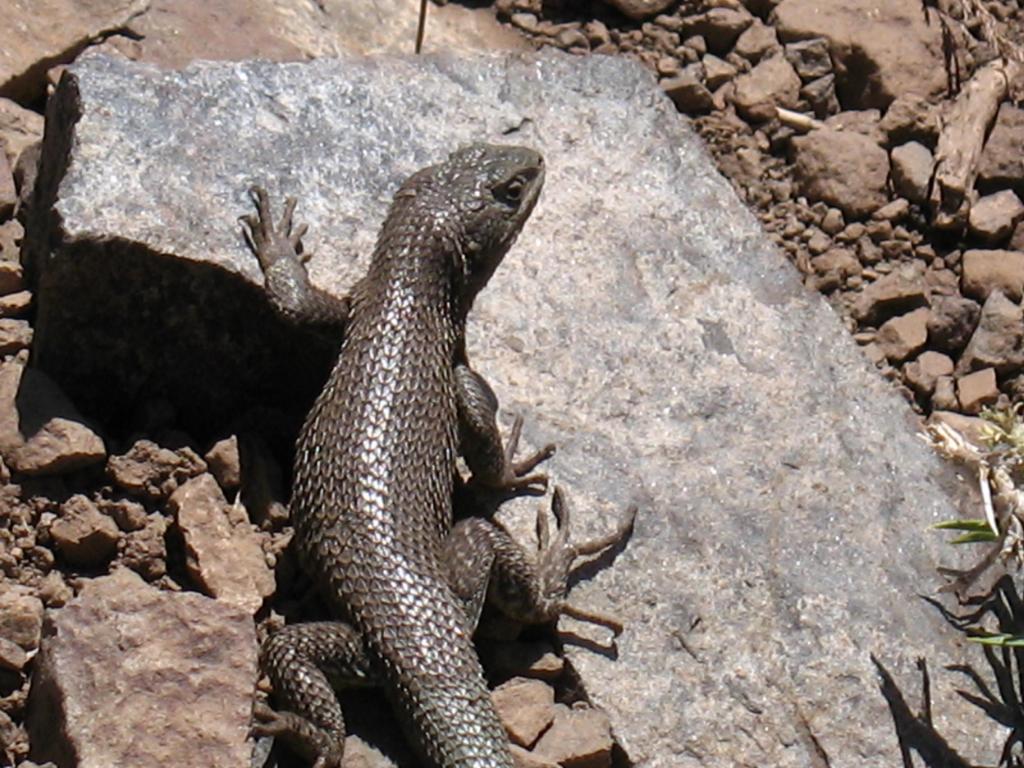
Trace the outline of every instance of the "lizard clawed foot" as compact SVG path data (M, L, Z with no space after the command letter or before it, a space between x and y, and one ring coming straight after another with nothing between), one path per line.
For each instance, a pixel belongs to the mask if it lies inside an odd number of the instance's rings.
M243 233L250 248L257 257L264 272L283 259L297 261L305 265L311 255L300 253L302 246L301 240L308 230L307 225L303 224L293 227L293 217L297 201L294 197L287 198L283 212L279 222L275 228L272 217L269 195L263 187L253 186L250 190L250 196L257 209L257 214L244 215L238 218L244 224Z
M638 508L633 504L624 512L615 530L608 535L573 545L570 539L570 511L561 488L556 487L552 498L551 509L557 524L557 533L552 541L550 525L543 509L538 512L537 523L537 533L539 545L539 565L542 582L545 586L545 594L554 599L551 605L553 618L560 614L608 627L617 635L623 630L623 623L615 617L575 606L565 600L568 589L569 574L575 561L581 557L597 554L619 543L632 531Z
M523 417L516 415L504 449L504 465L505 469L502 477L493 487L502 490L515 491L531 489L538 485L540 489L546 489L549 481L548 475L544 473L531 473L534 468L554 455L557 447L553 444L549 443L531 455L518 461L513 461L521 438L523 423Z
M339 740L300 715L290 712L278 712L262 703L256 703L253 708L254 722L250 730L250 736L267 736L284 739L292 749L308 760L312 761L312 768L341 768L344 751L344 739Z

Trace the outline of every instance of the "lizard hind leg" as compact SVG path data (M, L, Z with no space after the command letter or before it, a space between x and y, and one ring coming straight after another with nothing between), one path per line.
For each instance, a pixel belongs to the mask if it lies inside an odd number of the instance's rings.
M287 626L269 637L261 647L260 666L272 681L276 703L283 708L278 712L262 704L254 706L253 735L281 738L296 752L311 762L313 768L341 768L346 732L344 718L333 686L374 684L376 680L358 633L349 625L339 622L312 622Z
M446 547L446 565L449 585L465 604L470 625L474 627L484 599L509 617L525 624L548 624L563 614L609 627L617 633L623 626L616 619L573 606L566 600L572 568L578 558L599 553L623 540L631 530L637 507L628 508L614 531L603 537L576 544L571 541L569 509L560 488L556 488L551 507L558 527L553 538L545 511L539 514L537 524L539 546L536 554L530 553L500 525L488 519L477 517L461 520L453 530Z

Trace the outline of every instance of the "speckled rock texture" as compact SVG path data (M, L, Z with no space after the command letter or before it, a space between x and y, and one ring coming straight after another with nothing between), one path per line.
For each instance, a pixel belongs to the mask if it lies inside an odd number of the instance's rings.
M955 690L972 684L946 665L981 659L922 597L940 587L937 565L953 565L953 550L927 525L958 514L945 490L954 481L916 437L910 411L872 370L821 298L804 290L647 72L627 61L545 55L460 59L440 57L201 65L174 74L102 59L75 65L52 102L50 142L64 142L68 168L45 168L40 202L57 200L51 215L33 222L29 273L38 290L37 358L81 404L104 405L94 380L62 362L64 354L107 374L103 385L123 399L157 388L175 394L183 415L211 414L222 420L241 403L294 398L297 337L273 325L259 296L260 270L240 240L237 216L250 210L246 188L264 182L277 200L297 194L315 283L341 294L365 263L390 196L404 176L470 140L528 144L542 150L549 166L546 189L533 218L471 315L469 349L475 365L491 380L507 415L524 414L528 443L558 442L549 471L571 498L579 537L607 531L627 502L641 505L634 537L607 568L588 568L573 602L622 616L627 628L612 647L603 630L563 619L569 656L592 702L605 709L628 759L647 768L748 765L801 766L899 765L900 751L893 719L920 706L919 657L930 665L933 736L970 762L996 761L1001 732ZM538 500L521 499L502 508L515 531L529 530ZM106 328L83 355L67 329L91 327L100 317ZM228 356L207 370L214 353L181 341L179 334ZM892 676L882 695L878 669Z

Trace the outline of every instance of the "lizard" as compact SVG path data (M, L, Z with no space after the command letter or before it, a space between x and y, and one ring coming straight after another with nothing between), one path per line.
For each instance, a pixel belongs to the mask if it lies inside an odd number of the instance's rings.
M460 450L475 484L511 492L547 484L546 476L531 471L555 450L551 445L520 461L513 461L523 420L517 417L504 447L496 419L498 401L485 379L469 366L465 341L465 320L474 300L511 247L538 200L546 174L542 156L530 148L472 144L408 178L395 193L366 273L347 297L337 298L311 285L301 242L308 227L292 223L297 200L289 197L276 224L267 192L259 186L250 190L258 213L243 216L243 233L261 265L270 302L288 321L334 330L342 337L337 360L297 439L290 511L299 561L326 596L337 621L294 623L271 635L261 648L261 665L271 680L279 710L254 706L254 734L280 736L317 768L338 768L344 755L345 721L332 685L382 685L408 739L427 764L441 768L512 768L509 742L492 704L471 638L485 600L526 622L551 622L561 613L601 620L567 603L568 577L575 558L601 551L622 539L631 528L636 509L629 508L612 535L577 545L569 539L569 514L560 489L555 490L551 508L559 527L552 539L543 513L538 514L539 551L531 554L490 518L470 516L453 524L452 497L459 476L455 461Z

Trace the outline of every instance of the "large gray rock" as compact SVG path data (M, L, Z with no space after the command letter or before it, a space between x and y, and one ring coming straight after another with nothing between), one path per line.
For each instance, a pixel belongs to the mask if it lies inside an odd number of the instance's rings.
M37 224L34 269L41 318L56 319L55 297L71 302L76 328L89 327L98 311L108 315L107 343L88 352L102 358L142 315L151 323L160 310L188 313L176 333L226 333L236 345L258 332L260 271L239 238L236 216L251 209L244 190L253 181L265 182L276 197L298 193L316 284L340 293L367 258L390 195L404 176L471 139L523 143L542 149L549 165L546 190L522 237L477 303L469 330L470 355L501 397L506 414L524 413L530 443L559 442L549 470L572 498L579 538L609 530L620 509L633 500L642 507L634 536L612 565L575 588L574 603L619 614L627 623L614 654L571 642L567 650L593 702L605 708L629 759L648 768L739 765L899 765L900 747L872 654L892 677L886 689L901 717L897 695L919 702L918 658L928 659L936 735L971 762L993 762L1000 746L991 721L955 692L970 683L945 665L983 661L921 596L940 586L936 565L956 565L954 551L925 526L958 514L941 488L951 476L917 439L911 412L867 364L824 301L805 291L648 73L627 61L546 54L521 58L340 60L288 65L201 65L173 74L103 60L78 64L53 101L55 116L81 114L63 123L63 141L72 153L49 232ZM191 409L225 385L178 345L175 366L202 378ZM88 298L116 263L123 300L113 308L71 296L63 281ZM72 342L41 324L37 358L51 367ZM535 512L537 501L523 498L502 508L518 531ZM275 352L260 360L259 375L272 383L291 361ZM106 362L105 386L122 386L130 372ZM562 627L605 643L601 630L564 619ZM41 232L51 238L55 254L44 264L38 250ZM173 272L180 284L189 291L162 293L162 281ZM213 289L223 292L216 307L196 300ZM176 346L166 333L150 345Z

